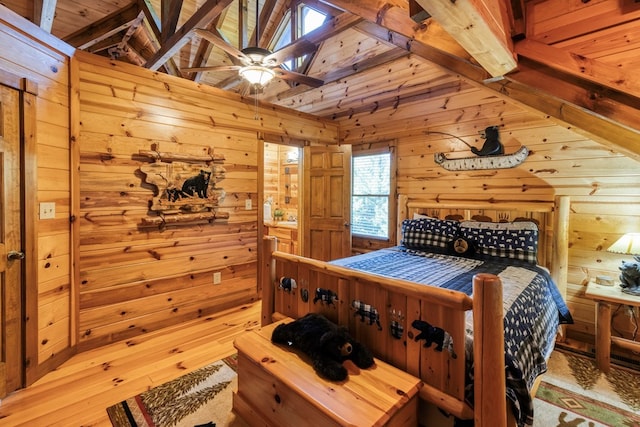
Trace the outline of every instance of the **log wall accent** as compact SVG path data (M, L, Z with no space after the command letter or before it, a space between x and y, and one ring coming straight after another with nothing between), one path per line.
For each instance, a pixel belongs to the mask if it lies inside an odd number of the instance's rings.
M27 187L27 195L36 195L33 202L54 202L56 210L55 219L40 220L35 212L26 213L27 221L35 220L35 234L26 237L36 239L37 253L36 259L24 259L27 269L35 268L37 277L36 283L28 283L29 290L35 289L38 296L28 295L37 300L35 312L29 312L27 316L31 321L27 325L27 355L31 363L27 381L32 382L39 371L51 369L74 342L74 335L69 333L72 324L73 298L71 289L70 234L69 222L71 198L70 182L69 75L70 56L74 50L0 5L0 47L0 69L13 75L26 79L36 88L35 105L36 123L35 134L26 137L35 137L37 150L36 157L27 159L26 165L37 165L37 181L34 187ZM25 171L28 175L34 171Z
M568 334L593 341L595 317L594 303L584 297L587 282L599 275L619 276L618 267L624 256L609 253L605 250L625 232L638 231L640 226L640 162L597 143L570 129L557 125L542 114L536 114L499 99L489 91L462 86L456 93L429 96L419 102L399 104L372 112L361 113L337 119L341 127L341 141L365 148L392 137L397 139L397 193L413 198L447 202L483 200L495 204L497 210L502 203L533 201L553 202L556 197L566 196L570 198L568 233L567 299L577 324L568 327ZM481 130L490 125L499 125L501 138L507 153L515 152L522 144L528 147L530 154L524 163L512 169L462 171L447 171L434 163L434 153L441 152L460 157L472 156L470 149L457 139L436 132L449 133L478 148L482 146ZM622 332L629 335L634 328L618 318Z
M258 190L259 131L278 136L293 134L311 141L337 141L337 127L310 116L276 108L259 107L260 121L254 120L254 104L244 102L237 96L159 73L79 52L80 72L80 314L79 319L80 351L201 316L207 316L229 306L259 298L257 287L257 247ZM216 212L216 219L163 227L154 226L149 206L156 190L145 182L139 168L154 160L137 154L142 150L150 150L153 144L158 151L194 155L205 155L210 152L223 156L226 175L220 185L226 193ZM222 283L213 285L213 275L221 272ZM246 199L252 200L252 209L246 210Z

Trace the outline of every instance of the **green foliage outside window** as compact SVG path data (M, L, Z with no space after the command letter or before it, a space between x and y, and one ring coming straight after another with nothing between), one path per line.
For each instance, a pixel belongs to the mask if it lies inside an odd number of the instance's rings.
M390 183L390 163L391 157L389 153L359 156L353 157L352 174L352 182L351 221L353 234L363 235L381 238L389 238L389 205Z

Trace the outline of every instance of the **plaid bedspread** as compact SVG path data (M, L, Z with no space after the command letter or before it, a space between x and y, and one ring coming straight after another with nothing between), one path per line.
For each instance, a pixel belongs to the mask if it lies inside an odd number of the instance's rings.
M479 259L429 253L406 249L400 246L343 259L331 261L335 264L383 276L397 278L459 291L471 296L473 275L480 273L491 273L500 277L503 285L507 395L513 406L515 416L520 426L533 426L533 403L529 392L536 378L547 370L547 361L554 347L556 332L560 323L572 323L571 315L555 284L545 269L529 263L503 258ZM467 314L467 329L469 333L466 345L467 375L467 401L473 404L472 314Z

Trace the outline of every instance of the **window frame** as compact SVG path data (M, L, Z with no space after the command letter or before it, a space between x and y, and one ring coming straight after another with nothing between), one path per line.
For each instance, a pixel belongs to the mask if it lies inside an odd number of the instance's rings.
M352 239L364 240L376 242L380 243L385 242L395 242L396 238L397 219L396 206L397 195L396 176L397 165L395 151L396 153L396 141L386 141L386 142L358 147L354 145L352 151L351 180L352 182L350 199L352 205L350 209L350 221L352 221L353 215L353 199L354 195L353 191L355 178L354 175L353 158L367 156L378 155L387 153L390 155L389 162L389 184L388 205L387 209L388 215L388 224L387 237L382 237L371 235L356 233L351 230Z

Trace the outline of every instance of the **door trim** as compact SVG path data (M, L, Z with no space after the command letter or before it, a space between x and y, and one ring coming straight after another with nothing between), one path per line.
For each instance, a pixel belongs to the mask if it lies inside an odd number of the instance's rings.
M25 253L25 258L22 262L22 273L21 294L22 314L21 333L23 365L21 375L22 386L28 385L27 374L32 354L37 358L37 224L37 213L36 209L37 197L37 162L36 131L36 116L35 112L37 91L37 84L31 81L4 70L0 70L0 84L17 91L19 98L21 187L20 188L21 212L21 251ZM33 346L35 353L30 353L29 340ZM36 335L30 334L32 325Z

